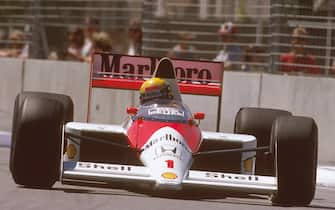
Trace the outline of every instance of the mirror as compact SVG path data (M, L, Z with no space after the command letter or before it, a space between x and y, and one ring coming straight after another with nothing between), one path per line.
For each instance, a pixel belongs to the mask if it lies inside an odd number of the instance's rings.
M134 107L127 107L127 114L132 115L136 115L138 110L138 108Z
M205 114L202 112L198 112L194 113L194 119L199 120L203 120L205 118Z

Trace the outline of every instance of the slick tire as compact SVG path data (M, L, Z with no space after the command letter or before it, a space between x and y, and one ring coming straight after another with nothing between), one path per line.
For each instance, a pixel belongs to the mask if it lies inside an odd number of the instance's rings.
M289 112L284 110L273 109L259 108L246 107L240 109L235 118L234 133L241 134L246 134L255 136L257 140L257 147L268 146L271 148L271 131L272 125L276 118L283 116L289 116L293 115ZM264 154L264 151L256 151L256 174L261 175L274 175L273 155L269 154L268 155Z
M309 204L312 200L314 196L316 183L317 157L318 134L316 122L312 118L292 116L279 117L274 123L272 130L272 137L274 144L275 160L278 191L272 197L272 201L273 205L288 206L304 206Z
M10 170L16 184L22 185L35 188L50 188L58 180L59 175L61 152L62 127L65 123L73 120L73 103L70 97L64 95L47 93L31 92L24 92L17 95L14 107L14 113L12 129L12 139L10 157Z

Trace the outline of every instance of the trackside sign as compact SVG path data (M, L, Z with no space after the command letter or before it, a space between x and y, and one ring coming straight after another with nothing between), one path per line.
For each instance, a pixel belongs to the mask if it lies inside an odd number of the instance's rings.
M92 55L91 71L92 73L92 86L95 87L129 89L138 90L143 81L152 76L159 61L159 58L122 55L118 54L104 53L97 52ZM173 59L172 61L179 85L182 93L185 88L191 90L193 86L191 85L197 85L198 88L204 88L204 87L220 89L215 91L206 91L209 93L199 93L196 91L185 91L194 94L214 95L218 95L218 90L221 94L221 89L223 77L222 63L218 62L185 60Z

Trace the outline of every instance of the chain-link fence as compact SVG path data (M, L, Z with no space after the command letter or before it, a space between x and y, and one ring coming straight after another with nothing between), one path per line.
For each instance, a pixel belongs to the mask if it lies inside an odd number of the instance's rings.
M333 10L335 5L333 1L293 0L197 0L179 1L169 0L165 1L155 0L144 0L143 25L144 30L143 51L144 55L157 55L161 56L168 55L170 51L178 51L183 53L175 53L176 57L186 57L194 59L200 59L221 60L234 65L228 65L227 69L247 71L258 71L283 72L297 74L305 73L310 74L333 74L333 67L334 42L332 36L334 28L333 23ZM230 34L222 32L222 24L232 21L234 29ZM183 33L193 34L187 38L182 37ZM225 36L232 36L231 40L226 40ZM177 46L184 46L182 50Z
M95 20L98 24L101 30L108 32L114 42L114 48L118 51L122 51L122 45L126 42L128 23L133 18L140 18L142 13L142 0L0 0L0 48L9 48L13 42L10 38L11 33L18 30L23 31L25 35L25 43L29 45L29 57L38 58L47 58L51 52L57 52L61 58L69 43L69 32L75 28L81 28L85 30L88 26L87 19Z
M328 0L166 0L44 0L0 0L0 48L9 47L12 42L9 38L10 32L17 28L24 31L26 43L30 46L30 57L45 58L54 51L61 55L63 50L67 48L69 27L77 26L86 28L85 21L88 17L99 21L101 29L109 33L113 42L113 51L120 53L129 53L123 49L127 43L129 22L133 17L142 18L143 38L141 44L141 51L143 55L159 57L168 56L177 58L225 61L225 69L244 71L256 71L316 74L332 75L335 71L334 56L334 17L335 1Z
M143 46L143 54L148 55L160 55L158 56L170 55L181 58L200 59L214 60L228 62L232 63L231 67L237 70L245 69L248 59L244 51L249 51L249 58L254 50L259 61L254 63L256 68L262 70L269 69L269 48L271 35L269 30L270 22L270 0L241 0L237 1L229 0L194 0L180 1L168 0L170 1L145 0L143 12L143 27L144 31ZM232 22L230 29L228 24L222 26L222 24ZM223 36L232 36L227 40L221 40L226 38ZM227 55L228 52L235 55ZM229 27L226 31L224 27ZM234 31L229 34L229 30Z
M273 36L272 45L273 49L271 53L273 56L273 71L298 72L324 74L328 75L335 73L335 66L333 62L334 54L334 40L332 36L334 32L334 15L335 2L326 0L296 0L292 1L284 0L272 0Z

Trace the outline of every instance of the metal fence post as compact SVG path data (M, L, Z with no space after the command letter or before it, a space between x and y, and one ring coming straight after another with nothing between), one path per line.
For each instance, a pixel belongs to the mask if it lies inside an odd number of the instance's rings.
M268 70L272 73L273 72L277 72L278 68L276 64L279 60L280 46L279 48L278 43L280 43L281 22L281 15L280 17L281 11L280 5L281 1L279 0L271 0L270 17L270 26L271 24L270 32L272 36L271 41L271 49L272 49L270 53L270 69Z
M332 65L331 60L331 55L332 37L332 19L333 11L330 9L328 9L328 17L327 24L326 41L326 46L327 46L326 50L325 67L326 65L325 74L328 75L329 73L329 68Z
M46 35L45 30L42 24L40 19L41 13L41 4L40 0L35 0L31 2L30 10L30 14L32 18L31 20L31 24L32 36L31 44L29 47L29 57L31 58L35 58L42 59L47 58L48 51L48 47Z

